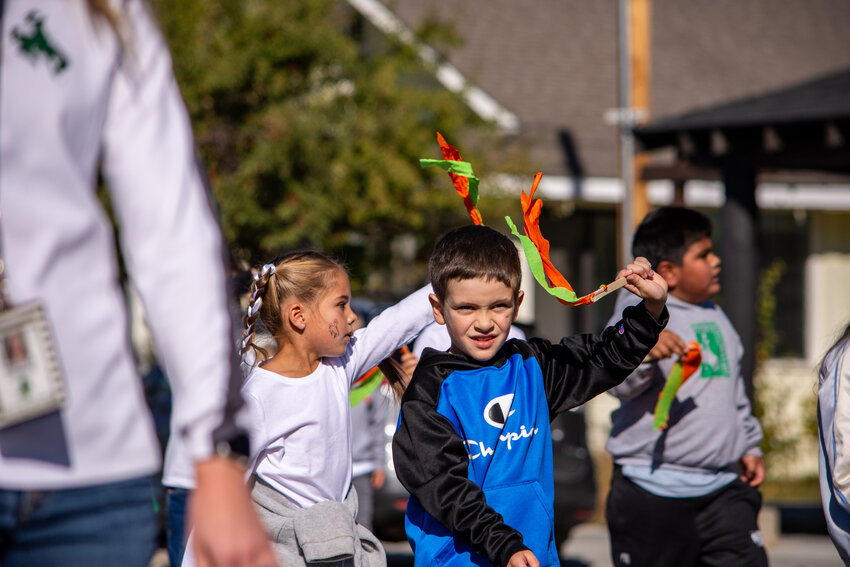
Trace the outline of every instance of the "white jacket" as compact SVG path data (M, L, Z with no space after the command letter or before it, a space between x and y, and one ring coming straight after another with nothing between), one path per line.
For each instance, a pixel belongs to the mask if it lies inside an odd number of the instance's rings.
M845 338L832 347L825 357L819 372L818 404L819 456L819 474L821 498L829 534L844 564L850 566L850 449L850 403L850 356L850 339Z
M67 387L67 405L61 412L0 431L0 488L53 489L116 481L157 472L161 455L130 348L126 302L121 290L112 227L95 194L99 166L119 225L124 263L131 281L140 294L174 393L175 435L183 435L193 459L212 455L212 431L222 424L225 401L230 394L233 409L239 405L238 378L227 299L223 241L195 161L190 122L174 78L169 54L147 5L140 0L118 2L126 32L126 50L106 22L91 18L85 0L6 0L3 18L0 87L0 252L7 265L9 297L15 304L36 300L44 303L56 340Z

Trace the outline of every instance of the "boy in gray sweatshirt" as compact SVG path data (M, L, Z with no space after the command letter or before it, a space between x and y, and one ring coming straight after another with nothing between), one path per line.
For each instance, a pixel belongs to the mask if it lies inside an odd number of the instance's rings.
M768 565L756 519L762 500L757 487L764 478L764 464L759 444L763 436L745 391L740 364L743 349L740 338L721 308L709 299L719 291L720 260L712 248L710 220L695 210L669 206L649 213L637 228L632 243L633 254L646 257L668 283L670 319L657 344L643 364L619 386L608 391L622 401L620 407L612 413L612 429L606 445L615 463L606 509L613 561L616 566L686 567L691 565L756 566ZM655 407L673 365L691 340L699 342L702 359L701 366L680 388L672 404L666 429L653 429ZM632 301L631 294L620 294L613 313L618 314Z

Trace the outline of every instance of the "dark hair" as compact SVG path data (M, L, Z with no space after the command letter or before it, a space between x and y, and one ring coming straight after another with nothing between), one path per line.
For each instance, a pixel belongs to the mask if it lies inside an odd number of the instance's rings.
M645 257L654 268L662 261L680 264L689 247L694 243L705 237L711 237L712 233L711 221L703 214L698 211L682 207L662 207L647 214L636 229L632 241L632 255Z
M512 289L516 298L521 282L521 269L519 257L516 247L508 237L498 231L482 225L466 225L446 232L437 242L429 262L429 276L435 294L440 301L444 301L448 282L454 279L464 280L480 277L501 282Z
M832 351L839 345L850 337L850 323L847 326L841 334L831 346L827 350L823 357L821 358L819 366L822 368L827 358Z

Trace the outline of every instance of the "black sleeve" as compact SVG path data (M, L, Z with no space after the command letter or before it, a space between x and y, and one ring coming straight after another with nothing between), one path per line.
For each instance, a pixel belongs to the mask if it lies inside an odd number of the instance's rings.
M558 344L553 344L543 339L534 338L527 341L541 365L551 417L585 402L619 384L635 370L656 343L659 335L667 323L669 315L666 306L658 321L646 310L643 302L635 306L627 307L620 322L607 328L599 335L583 334L566 337Z
M402 401L400 425L393 439L393 457L397 476L404 486L426 511L444 525L457 537L469 544L473 551L488 558L494 565L505 566L513 554L527 548L520 533L504 523L502 516L487 505L483 490L468 478L468 454L461 438L450 421L436 411L440 381L432 376L423 377L418 367Z

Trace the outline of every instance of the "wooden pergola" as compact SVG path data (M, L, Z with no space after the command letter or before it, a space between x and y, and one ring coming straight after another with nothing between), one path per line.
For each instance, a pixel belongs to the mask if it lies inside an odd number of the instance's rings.
M803 170L850 174L850 69L828 76L752 98L737 100L651 123L634 131L641 149L645 151L673 147L677 154L677 163L668 166L648 165L642 172L642 179L672 179L680 197L684 181L691 179L720 178L725 186L725 203L721 211L722 237L720 244L723 266L724 309L741 336L746 351L742 369L750 396L753 392L752 376L755 365L756 323L756 295L758 271L756 185L759 174L772 171Z

